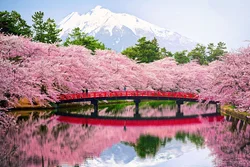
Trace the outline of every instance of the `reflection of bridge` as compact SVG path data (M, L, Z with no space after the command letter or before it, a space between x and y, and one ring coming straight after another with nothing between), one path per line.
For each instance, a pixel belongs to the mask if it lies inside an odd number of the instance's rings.
M206 118L206 121L210 122L217 121L221 121L225 118L218 113L214 113L197 115L191 115L179 117L143 117L139 118L129 117L114 117L100 116L96 118L90 117L92 116L83 115L71 114L63 113L59 113L59 115L58 120L62 122L81 124L90 125L97 125L118 126L157 126L178 125L197 124L202 123L201 118Z
M107 92L96 92L84 93L66 94L62 94L59 96L59 100L56 104L67 103L75 102L90 101L92 105L93 104L94 108L94 112L90 115L94 116L98 116L98 101L101 100L125 100L130 99L134 100L135 104L135 117L140 117L139 110L139 104L141 100L176 100L177 108L177 115L178 115L182 116L181 109L181 104L182 104L186 101L192 102L196 102L200 99L199 98L197 94L181 92L172 92L152 91L111 91ZM209 103L216 104L216 112L217 112L219 108L218 106L218 102L213 101L209 101Z

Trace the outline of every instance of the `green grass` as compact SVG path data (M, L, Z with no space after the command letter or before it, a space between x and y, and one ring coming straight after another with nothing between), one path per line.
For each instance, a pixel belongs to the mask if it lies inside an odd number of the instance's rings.
M192 106L198 103L196 102L186 102L185 104L188 106Z
M101 101L99 102L98 107L100 110L106 109L105 113L111 113L116 115L117 114L122 113L127 106L133 106L136 104L132 101L124 100L112 100L105 102ZM153 101L141 101L139 105L140 108L142 109L150 107L151 108L165 107L169 107L172 109L176 107L176 102L173 100L155 100ZM93 108L93 106L88 104L85 105L78 108L60 108L60 111L72 112L77 113L83 113L83 112Z
M221 107L221 111L222 115L227 116L231 116L237 119L243 120L244 121L248 121L246 122L250 123L250 121L248 117L246 116L250 116L250 113L246 111L245 112L237 111L237 108L235 106L231 105L225 105Z
M99 109L106 109L105 113L106 112L107 113L111 113L116 115L117 114L122 113L127 106L134 105L133 103L119 103L121 104L117 103L119 104L111 104L101 105L100 104Z
M153 101L143 101L139 104L140 108L145 108L150 107L156 109L154 108L163 107L170 107L172 109L176 107L176 102L173 100L157 100Z

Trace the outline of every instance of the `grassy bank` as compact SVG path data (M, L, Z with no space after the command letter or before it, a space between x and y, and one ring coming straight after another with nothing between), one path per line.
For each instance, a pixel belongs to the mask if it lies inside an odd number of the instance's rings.
M245 112L239 111L234 107L229 105L225 105L221 107L221 114L225 116L231 116L237 119L245 121L249 124L250 124L250 114L249 112Z

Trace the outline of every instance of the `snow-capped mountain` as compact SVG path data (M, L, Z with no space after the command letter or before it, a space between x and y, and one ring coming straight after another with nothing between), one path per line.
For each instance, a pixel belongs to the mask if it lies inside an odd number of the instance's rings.
M152 166L156 167L169 166L184 166L188 167L195 166L205 166L203 167L213 166L212 164L214 157L210 156L211 152L208 148L202 148L198 150L195 145L189 142L183 143L180 141L173 140L161 149L156 153L155 157L151 157L143 159L139 158L133 148L120 143L116 144L109 148L103 151L100 157L96 157L91 159L87 159L81 166L88 167L94 166L99 167L135 167L133 166L142 167L147 167ZM195 157L195 159L191 158ZM192 161L189 160L192 159Z
M58 28L63 29L60 36L64 41L68 35L75 27L79 27L83 31L88 34L93 36L103 42L107 47L120 52L124 49L135 44L140 37L146 36L148 40L156 37L161 47L166 47L167 50L174 51L191 50L197 43L179 34L157 26L136 17L128 14L122 13L114 13L107 9L101 7L101 6L97 6L86 14L81 15L76 12L74 12L67 16L59 23Z

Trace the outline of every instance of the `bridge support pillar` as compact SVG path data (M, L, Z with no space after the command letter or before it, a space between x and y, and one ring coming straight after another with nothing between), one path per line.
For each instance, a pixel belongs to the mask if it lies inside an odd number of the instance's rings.
M55 111L57 114L59 107L59 103L56 102L55 105Z
M96 117L98 117L98 100L91 100L91 103L94 107L94 112L91 113L91 116Z
M139 109L139 104L141 100L140 99L136 99L134 100L135 106L135 112L134 117L138 118L139 116L140 118Z
M220 111L220 103L216 103L216 113L219 113Z
M181 104L183 104L183 101L181 100L177 100L176 102L177 106L177 110L176 117L182 117L183 115L183 113L181 111Z

